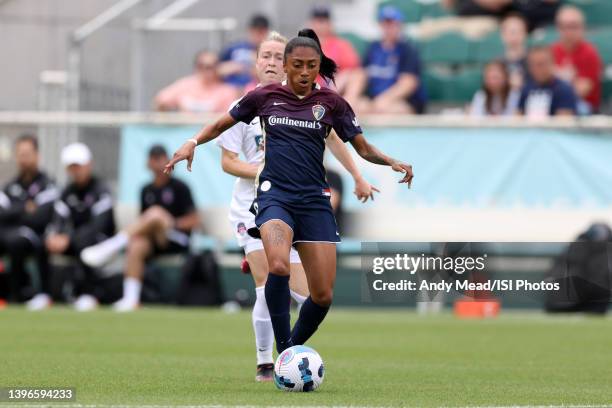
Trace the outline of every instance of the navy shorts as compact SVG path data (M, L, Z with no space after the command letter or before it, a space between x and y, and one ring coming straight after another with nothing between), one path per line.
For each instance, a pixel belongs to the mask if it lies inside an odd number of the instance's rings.
M249 229L249 234L260 239L259 229L267 222L273 220L280 220L287 224L293 231L293 244L300 242L326 242L335 243L340 242L336 221L328 198L321 198L325 201L318 201L313 203L293 204L283 203L279 201L271 199L261 200L256 199L253 204L252 208L256 214L255 221L257 228Z

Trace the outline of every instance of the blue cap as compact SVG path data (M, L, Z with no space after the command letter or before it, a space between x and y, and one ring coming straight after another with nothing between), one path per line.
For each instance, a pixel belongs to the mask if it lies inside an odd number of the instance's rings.
M394 21L403 22L404 20L404 16L401 10L396 7L392 5L385 5L379 9L378 17L378 21L390 20Z

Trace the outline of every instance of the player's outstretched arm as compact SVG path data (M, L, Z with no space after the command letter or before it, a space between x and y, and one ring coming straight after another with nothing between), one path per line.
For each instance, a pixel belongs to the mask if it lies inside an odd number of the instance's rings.
M366 160L375 164L386 165L390 166L395 171L404 173L404 177L398 183L407 183L408 187L410 188L414 175L413 176L412 166L398 161L386 155L371 144L367 142L364 136L360 133L351 139L351 143L359 155Z
M345 145L333 129L326 140L326 143L332 153L345 169L350 173L354 180L355 184L355 188L354 193L358 199L365 203L370 198L374 201L374 192L380 192L377 188L373 186L365 180L352 158L351 155Z
M171 160L166 165L164 169L164 173L168 174L173 170L175 165L181 161L187 160L187 170L191 172L191 167L194 157L195 149L198 145L206 143L216 138L223 132L237 123L237 121L228 113L226 113L214 123L206 126L193 138L186 141L174 154Z

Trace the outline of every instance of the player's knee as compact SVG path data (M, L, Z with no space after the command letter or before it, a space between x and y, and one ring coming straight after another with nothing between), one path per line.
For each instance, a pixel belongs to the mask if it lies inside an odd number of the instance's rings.
M147 239L143 237L136 236L131 238L128 244L127 250L128 256L143 256L147 254L150 245Z
M332 302L333 298L333 289L329 288L323 288L311 291L310 295L313 302L321 306L330 306Z
M282 260L270 260L269 263L269 273L276 275L283 276L288 276L290 273L290 268L289 263Z

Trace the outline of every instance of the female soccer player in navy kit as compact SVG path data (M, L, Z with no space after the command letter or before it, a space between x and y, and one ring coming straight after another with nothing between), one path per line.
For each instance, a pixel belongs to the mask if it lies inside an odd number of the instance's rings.
M399 183L411 184L413 176L412 167L387 156L366 141L352 109L345 100L333 90L317 87L315 81L319 73L324 79L333 80L337 65L322 53L318 40L312 30L304 29L286 45L284 56L284 68L287 74L287 81L258 88L249 93L225 115L214 123L205 127L196 137L185 142L166 166L166 171L171 171L176 163L185 160L190 171L196 146L212 140L239 121L248 123L259 115L264 136L265 158L257 179L257 194L253 206L256 216L255 222L263 242L270 272L265 287L265 295L272 322L278 353L293 345L303 344L311 337L325 317L331 304L336 272L336 244L339 239L329 197L329 188L326 182L323 161L325 139L333 128L343 141L350 141L360 156L372 163L391 166L394 171L405 173ZM290 326L289 255L292 244L297 248L307 277L310 295L304 303L292 331Z

